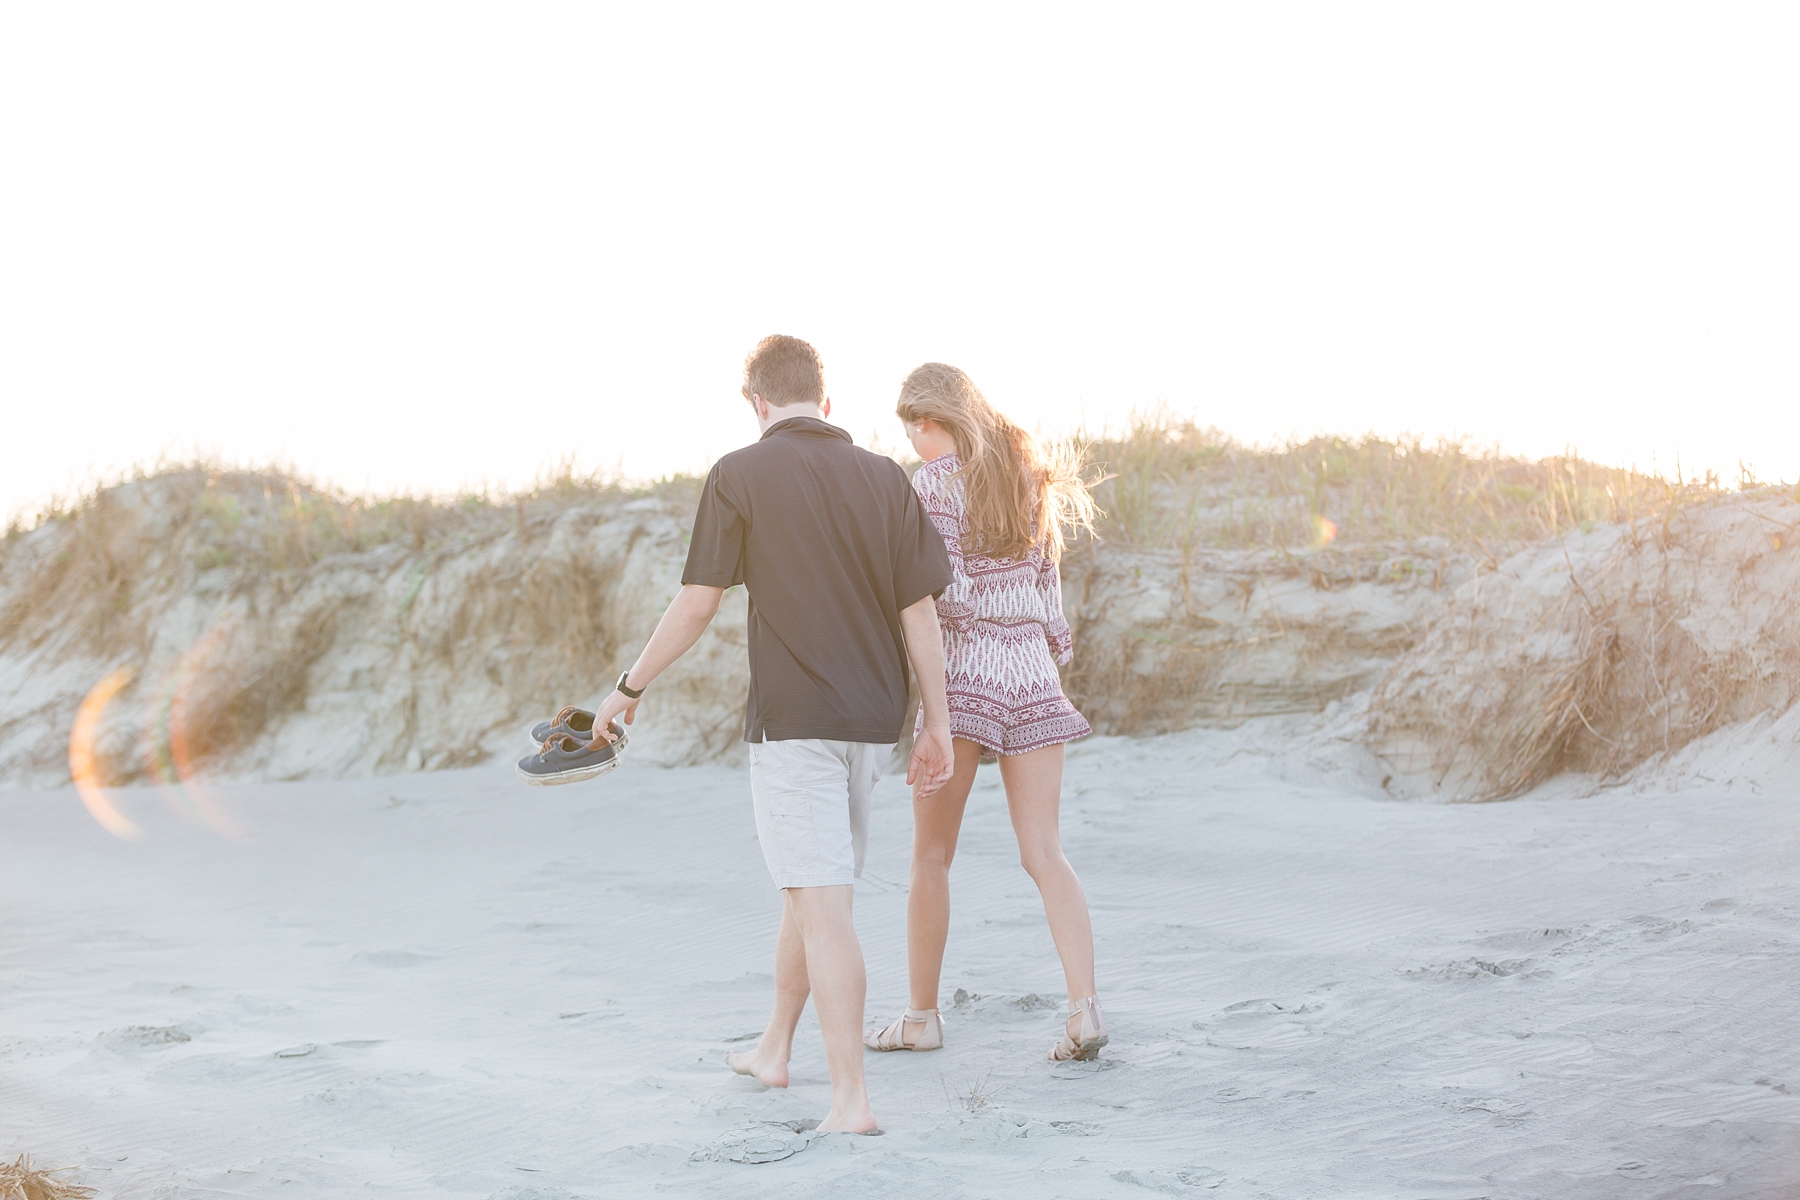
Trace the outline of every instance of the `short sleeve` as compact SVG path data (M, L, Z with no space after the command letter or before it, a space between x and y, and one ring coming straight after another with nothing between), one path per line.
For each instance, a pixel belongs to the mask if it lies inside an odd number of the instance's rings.
M928 596L936 597L950 585L954 577L944 542L899 466L895 464L900 508L894 542L896 552L893 575L896 608L904 609Z
M682 583L724 588L743 583L746 524L723 484L719 465L714 465L706 480L696 513Z
M940 623L945 630L960 634L969 634L975 619L973 588L964 570L961 509L955 484L945 476L953 462L946 457L924 465L913 477L912 484L928 520L945 549L952 573L952 583L938 595L937 608Z

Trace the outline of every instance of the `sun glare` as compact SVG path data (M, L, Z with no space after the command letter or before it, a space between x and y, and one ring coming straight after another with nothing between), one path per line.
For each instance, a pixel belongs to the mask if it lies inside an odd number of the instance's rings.
M101 720L107 708L120 691L129 684L135 673L132 668L122 667L114 670L97 683L82 702L71 731L69 757L71 775L83 804L98 823L111 834L126 840L137 840L143 836L143 830L117 810L109 798L95 751L95 744Z
M198 747L194 727L199 686L204 678L208 658L229 633L229 624L219 624L208 630L158 681L146 701L144 716L146 766L164 800L180 819L238 841L246 837L242 830L227 816L201 782L197 773Z

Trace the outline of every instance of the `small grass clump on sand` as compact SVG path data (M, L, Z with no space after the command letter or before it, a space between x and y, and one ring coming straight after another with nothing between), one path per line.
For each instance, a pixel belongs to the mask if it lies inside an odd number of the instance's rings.
M77 1200L95 1195L93 1188L56 1178L73 1168L44 1169L35 1167L27 1155L21 1155L11 1163L0 1163L0 1200Z

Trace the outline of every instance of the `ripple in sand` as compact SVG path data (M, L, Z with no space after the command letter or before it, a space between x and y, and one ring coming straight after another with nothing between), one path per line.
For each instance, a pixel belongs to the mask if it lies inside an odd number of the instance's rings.
M188 1029L181 1026L166 1026L160 1027L137 1025L110 1031L100 1036L105 1043L116 1048L133 1049L158 1047L189 1042L192 1036Z

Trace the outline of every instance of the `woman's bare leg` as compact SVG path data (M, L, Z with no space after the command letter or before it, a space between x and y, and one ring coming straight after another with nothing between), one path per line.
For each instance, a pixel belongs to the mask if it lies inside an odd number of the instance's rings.
M979 763L980 745L958 737L953 741L954 769L951 779L932 796L914 801L915 831L907 912L910 1007L920 1011L938 1008L940 979L949 925L950 901L948 877L966 805ZM922 1027L909 1025L907 1032Z
M1049 927L1063 967L1071 1005L1096 994L1093 940L1090 918L1082 886L1064 854L1060 840L1060 798L1065 750L1061 744L1022 754L1000 757L1000 768L1011 818L1020 848L1021 862L1041 892Z

